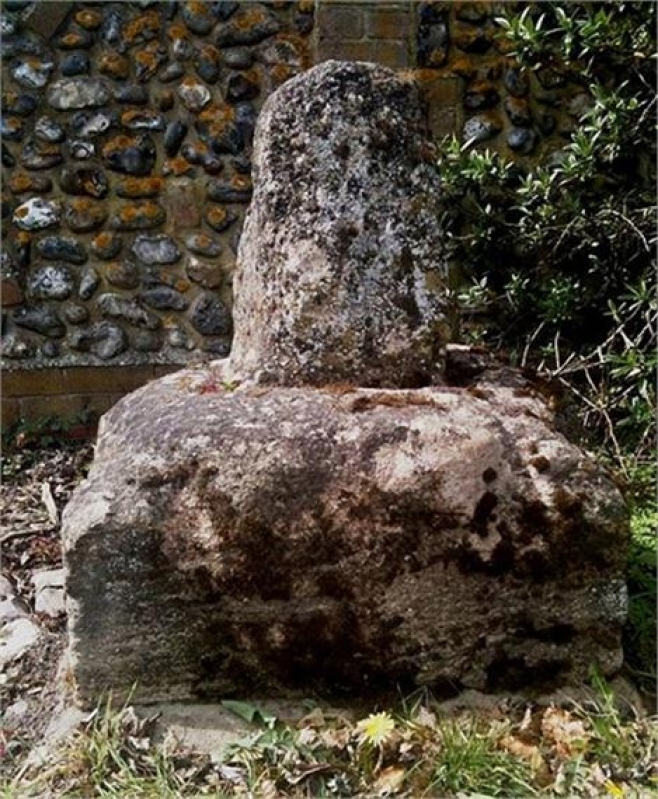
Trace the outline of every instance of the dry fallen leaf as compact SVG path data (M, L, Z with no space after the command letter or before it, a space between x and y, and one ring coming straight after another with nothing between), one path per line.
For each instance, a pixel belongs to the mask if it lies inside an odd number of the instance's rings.
M545 739L552 743L555 753L562 758L569 758L573 753L581 751L591 736L582 721L573 718L569 711L554 707L550 707L544 712L541 723L541 731Z
M378 795L389 795L394 793L399 790L405 778L406 773L404 768L400 766L390 766L383 770L375 782L373 787Z

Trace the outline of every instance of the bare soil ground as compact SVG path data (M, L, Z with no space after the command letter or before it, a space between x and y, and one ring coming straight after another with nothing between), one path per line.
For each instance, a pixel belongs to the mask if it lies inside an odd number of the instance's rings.
M40 739L58 700L55 678L58 664L64 648L66 620L64 614L56 616L35 612L35 590L32 577L39 571L61 568L62 562L60 531L61 513L74 488L83 477L93 455L93 446L88 443L56 443L51 446L22 444L20 440L4 450L2 457L2 483L0 487L0 575L9 581L16 599L24 606L30 620L37 624L41 631L40 641L22 656L5 664L0 674L0 782L16 770L34 743ZM0 618L0 629L6 621Z

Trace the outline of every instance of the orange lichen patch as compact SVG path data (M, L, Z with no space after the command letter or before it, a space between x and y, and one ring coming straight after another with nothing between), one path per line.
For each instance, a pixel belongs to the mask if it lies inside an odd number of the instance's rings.
M121 123L123 126L127 126L132 123L134 119L139 118L143 115L142 109L129 109L122 113L121 118Z
M234 18L233 23L238 30L246 30L260 23L264 22L266 18L262 9L249 9L238 13Z
M167 28L167 36L170 41L187 40L188 38L188 34L187 30L183 25L179 24L174 24Z
M124 205L120 208L118 215L119 219L123 222L130 222L140 218L151 220L155 219L161 216L163 211L161 207L154 202L147 202Z
M458 76L468 80L472 78L476 71L476 68L472 60L467 58L459 58L450 64L450 71Z
M201 123L205 123L211 136L217 136L222 134L228 125L234 121L235 117L235 110L231 106L225 105L222 106L213 104L200 113L198 118Z
M206 214L206 218L210 225L219 225L223 224L227 217L227 211L220 206L214 206L209 208Z
M99 70L114 77L123 78L127 78L130 72L130 63L125 57L115 52L105 52L100 57L98 62Z
M296 52L298 52L301 58L303 68L305 69L311 67L311 62L308 45L308 40L298 34L290 32L285 32L277 35L274 40L288 43L292 45Z
M20 219L26 217L28 214L28 209L24 207L20 207L15 211L14 216Z
M245 175L235 175L230 179L230 183L231 187L240 190L247 189L252 187L252 182L250 177Z
M169 159L164 162L163 169L164 174L169 175L173 175L177 177L194 174L194 167L181 156Z
M159 66L160 62L158 55L158 43L153 43L141 49L136 53L135 58L136 63L145 71L146 76L152 76Z
M97 248L104 249L110 246L113 241L114 237L110 234L105 232L101 232L94 237L92 241L92 245Z
M16 235L16 239L19 244L24 246L28 244L32 240L32 236L29 232L25 231L19 231Z
M75 15L75 21L82 27L89 30L94 30L101 26L102 21L102 17L99 12L89 9L84 9L79 11Z
M154 10L150 10L130 22L124 27L123 34L124 38L127 43L133 43L139 38L152 38L158 35L160 31L160 18L158 13Z
M305 13L310 13L313 9L315 4L314 0L299 0L297 7L300 12Z
M277 85L280 85L297 73L293 68L282 64L277 64L272 67L270 74Z
M203 15L207 13L207 3L200 0L189 0L186 4L187 9L193 14L198 15Z
M199 114L198 119L203 122L211 122L219 120L228 122L235 120L235 108L225 104L221 105L217 104L212 104L205 109Z
M76 213L83 213L88 214L94 218L101 218L106 215L104 207L85 198L80 198L70 201L69 208Z
M136 138L123 135L119 135L107 142L102 149L102 155L105 157L109 156L118 151L137 145L138 141Z
M9 182L10 191L15 194L19 194L30 190L32 186L32 177L24 173L13 173Z
M75 32L70 32L62 37L61 42L61 46L72 49L79 47L85 43L85 37L81 33Z
M157 195L162 189L164 185L164 180L159 177L149 177L143 178L127 177L118 182L117 192L124 196L132 198L147 197L151 197Z
M186 293L191 287L191 282L183 279L178 279L174 284L174 288L178 291L182 293Z

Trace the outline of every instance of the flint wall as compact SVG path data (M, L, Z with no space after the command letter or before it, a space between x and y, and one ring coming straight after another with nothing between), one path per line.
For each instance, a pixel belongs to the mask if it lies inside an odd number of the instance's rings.
M327 0L280 2L32 3L6 1L2 7L2 416L5 426L22 419L103 412L123 394L177 366L225 356L231 347L232 274L244 214L250 198L250 147L256 117L264 99L288 78L328 58L375 61L397 69L413 70L426 95L430 127L436 138L453 134L522 159L534 159L563 144L589 101L580 88L567 85L558 70L522 75L496 36L500 2L338 2Z

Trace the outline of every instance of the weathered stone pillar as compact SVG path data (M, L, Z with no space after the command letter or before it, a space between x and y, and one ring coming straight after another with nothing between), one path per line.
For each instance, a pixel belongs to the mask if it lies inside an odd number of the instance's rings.
M230 362L237 378L255 375L262 381L288 385L347 381L355 385L416 387L437 381L446 337L443 285L446 277L438 179L428 146L426 124L416 85L381 66L330 61L285 84L263 108L254 150L254 194L240 243L235 278L235 334Z

